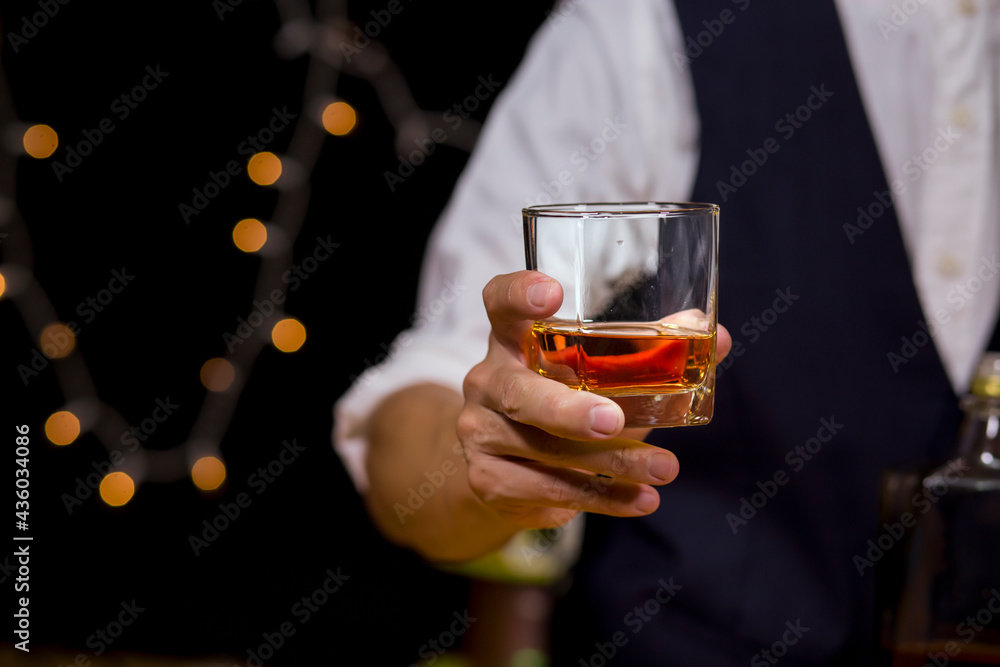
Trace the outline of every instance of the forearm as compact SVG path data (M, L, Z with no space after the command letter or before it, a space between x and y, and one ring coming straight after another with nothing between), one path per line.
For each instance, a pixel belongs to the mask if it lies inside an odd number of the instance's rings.
M413 549L432 560L455 561L477 557L499 548L521 529L481 503L468 485L467 464L455 432L456 423L463 406L463 398L453 390L437 385L426 384L405 388L384 400L370 418L368 427L369 453L367 466L370 486L365 500L368 510L378 528L391 541Z

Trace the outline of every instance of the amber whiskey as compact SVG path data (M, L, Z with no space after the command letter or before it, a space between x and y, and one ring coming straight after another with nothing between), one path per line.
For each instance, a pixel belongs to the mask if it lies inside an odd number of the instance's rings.
M621 323L590 323L584 324L543 321L533 324L527 346L528 365L542 375L559 381L573 388L611 397L625 409L627 426L667 426L706 423L711 419L711 390L713 385L716 337L714 333L706 333L669 324Z
M626 324L616 323L612 325L590 324L583 326L539 322L532 327L532 340L528 358L534 369L543 375L559 380L572 387L606 395L682 392L697 388L703 383L714 358L715 336L668 325Z

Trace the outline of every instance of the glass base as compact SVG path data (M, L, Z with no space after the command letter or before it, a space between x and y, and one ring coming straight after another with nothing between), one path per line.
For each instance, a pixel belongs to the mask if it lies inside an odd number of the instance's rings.
M615 395L607 397L620 406L625 413L625 428L663 428L681 426L703 425L711 422L714 411L714 394L712 386L704 386L688 391L667 394Z

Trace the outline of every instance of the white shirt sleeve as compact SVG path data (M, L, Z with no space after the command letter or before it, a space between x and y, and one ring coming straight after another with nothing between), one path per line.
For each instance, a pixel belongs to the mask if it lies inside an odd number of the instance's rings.
M335 405L334 442L360 492L367 490L365 423L373 408L389 393L418 382L434 382L460 390L463 377L486 353L488 322L481 301L481 289L494 275L524 268L520 209L526 205L566 202L688 199L696 171L699 129L692 87L683 60L683 40L671 1L566 0L534 38L517 74L497 100L466 170L432 236L425 260L413 326L394 341L390 360L369 369ZM957 392L963 392L996 316L1000 280L997 176L1000 165L1000 67L994 57L1000 32L1000 5L973 1L903 13L892 0L837 0L849 48L900 221L928 325L936 329L934 339Z
M389 359L368 369L334 406L334 445L360 492L367 491L365 424L371 412L386 396L409 385L432 382L460 391L465 374L486 355L489 324L482 301L482 289L493 276L525 268L521 208L528 205L587 201L686 200L693 184L697 159L697 121L691 84L686 69L674 65L673 54L684 51L672 4L656 0L635 0L624 4L615 0L577 0L564 3L533 38L522 64L496 102L452 198L431 236L421 275L417 307L408 330L400 334L389 348Z

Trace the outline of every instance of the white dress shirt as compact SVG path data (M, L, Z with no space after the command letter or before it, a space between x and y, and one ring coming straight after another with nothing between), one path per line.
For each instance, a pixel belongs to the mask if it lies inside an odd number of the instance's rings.
M367 490L365 422L372 409L389 393L418 382L436 382L460 391L465 373L486 355L489 325L482 302L482 288L493 276L525 268L520 208L535 204L596 201L689 200L697 166L699 125L691 79L682 58L684 40L669 0L570 0L535 35L521 65L496 102L467 167L431 237L422 272L414 326L392 342L390 359L367 370L335 405L334 445L360 491ZM957 394L964 393L996 319L1000 294L1000 218L998 196L1000 189L1000 0L836 0L854 68L906 243L927 325ZM734 0L734 15L754 10L750 0ZM725 233L725 205L720 216ZM852 241L866 243L863 233Z

